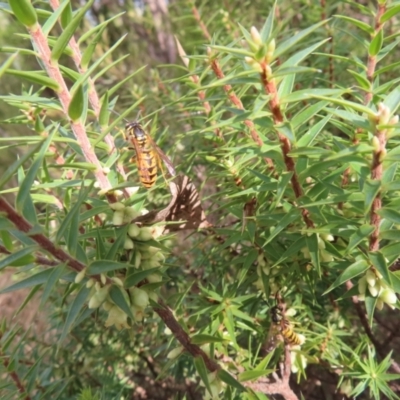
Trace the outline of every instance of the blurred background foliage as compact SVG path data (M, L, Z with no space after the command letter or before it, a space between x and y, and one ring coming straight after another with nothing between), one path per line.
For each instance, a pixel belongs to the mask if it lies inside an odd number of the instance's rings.
M211 324L215 327L226 322L212 305L232 301L246 315L236 328L237 350L248 362L266 339L270 324L268 312L275 299L259 294L260 284L254 265L259 254L253 244L255 235L261 242L277 217L268 218L268 208L275 200L268 191L255 192L249 189L262 185L263 174L268 173L262 157L279 152L279 148L258 148L243 134L242 117L228 101L209 66L207 44L241 48L243 34L240 27L262 27L273 5L273 1L257 0L246 1L226 0L199 1L179 0L116 1L97 0L74 35L78 39L91 28L121 13L104 31L92 61L102 55L124 35L125 39L107 60L104 67L125 56L94 83L100 96L134 72L140 71L119 88L115 108L120 114L141 98L140 108L158 145L170 155L178 169L192 178L201 192L202 202L210 221L221 228L212 233L178 233L166 263L169 281L161 290L162 296L174 300L189 331ZM61 287L50 296L49 306L37 310L38 301L33 292L22 293L20 303L28 293L28 314L47 313L47 321L24 326L18 315L15 330L8 331L4 324L2 331L15 333L16 340L3 347L3 351L12 352L34 398L124 399L203 399L204 387L200 386L190 355L183 354L177 359L167 359L166 355L177 343L156 315L149 312L144 324L136 324L134 330L105 329L103 311L82 321L60 345L59 340L66 317L67 290ZM362 374L352 351L367 358L368 340L364 334L350 301L335 302L345 292L339 287L321 300L321 295L335 279L325 271L321 277L309 272L309 264L299 258L292 270L280 270L277 276L278 285L288 288L291 306L296 309L303 328L312 325L312 333L304 329L314 339L304 348L309 367L292 377L291 384L298 393L305 393L307 399L349 398L353 384L335 371L336 367ZM330 38L300 65L314 69L296 76L295 90L323 88L347 89L358 85L350 71L366 63L366 48L369 38L343 17L349 17L373 26L370 10L376 7L376 1L278 1L273 35L278 44L328 17L333 19L291 49L285 58L323 39ZM261 110L268 100L253 87L254 79L234 77L247 67L232 57L223 56L222 65L245 109L257 116L253 121L263 138L271 138L271 125L262 118ZM0 16L0 39L1 63L9 57L7 46L31 49L31 44L20 24L5 11ZM21 108L2 101L0 111L2 137L31 135L31 131L21 122ZM393 357L399 357L400 342L396 322L390 320L396 311L384 309L379 317L381 324L374 328L378 337L390 337L383 352L395 349ZM1 81L1 95L31 92L31 84L7 74ZM0 175L24 148L22 143L3 142L0 152ZM255 194L259 205L257 227L250 221L242 227L243 207ZM332 137L350 142L352 138L340 124L333 124L319 138L319 143L330 142ZM163 191L152 191L137 197L149 210L166 202ZM17 56L13 69L35 70L39 67L34 56ZM1 398L17 398L3 365L0 390ZM397 83L398 70L391 68L381 75L382 82L389 82L380 95L392 90ZM385 27L385 37L397 43L399 24L397 19L391 19ZM305 98L287 105L286 116L298 116L308 104ZM35 1L34 6L41 9L40 22L45 21L51 9L47 1ZM393 46L384 61L387 67L399 59L398 46ZM175 37L190 58L188 69L181 58ZM356 90L346 95L348 100L362 102L362 91ZM71 58L65 55L60 60L61 65L74 69ZM40 96L55 97L52 89L39 89ZM284 244L273 243L274 251L284 253ZM205 89L209 108L198 98ZM85 1L71 1L73 10L80 7ZM20 305L4 299L10 303L9 315ZM361 390L359 398L371 398L367 390ZM49 119L64 118L49 110ZM56 26L51 35L56 36L62 31ZM221 129L225 142L214 133ZM248 190L241 193L239 179ZM192 75L198 75L201 82L193 82ZM104 161L108 154L98 151ZM19 315L26 317L27 307ZM368 354L375 361L375 354Z

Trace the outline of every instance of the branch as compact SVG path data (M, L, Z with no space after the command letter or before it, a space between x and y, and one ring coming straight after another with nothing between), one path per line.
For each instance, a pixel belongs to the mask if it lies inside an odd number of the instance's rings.
M262 72L260 72L262 84L266 93L270 96L269 105L275 125L283 124L284 120L284 116L281 109L279 99L277 88L274 79L270 79L271 71L270 66L264 61L259 63ZM298 178L295 168L295 164L293 158L288 155L291 150L291 144L288 138L278 131L278 138L281 144L281 148L287 171L292 173L291 182L296 199L300 198L304 194ZM302 207L301 211L303 219L308 228L314 228L314 224L310 217L310 212L306 209Z
M0 360L1 358L6 371L7 371L11 378L14 382L19 392L23 395L25 395L24 400L31 400L31 397L28 395L26 390L17 373L13 370L9 371L10 359L7 355L4 354L1 348L0 349ZM3 335L2 331L1 333L0 331L0 339L2 339Z
M2 197L0 195L0 212L3 212L10 221L15 225L18 230L25 233L45 250L58 260L67 264L72 269L79 272L86 268L86 265L72 257L63 250L53 244L51 240L43 234L39 233L30 233L33 227L25 218L18 214L16 210ZM90 277L100 282L100 275ZM41 258L45 265L49 265L49 262L45 258ZM112 281L107 277L107 283L112 283Z
M237 109L244 110L243 104L234 91L230 84L223 85L224 90L228 97L231 102ZM262 147L263 143L259 135L254 126L254 124L250 119L246 119L242 122L249 128L251 136L254 142L260 147ZM217 59L210 57L210 63L211 67L215 74L218 79L222 80L225 76L223 72ZM265 157L264 159L270 171L276 175L272 159ZM209 54L210 54L210 49Z
M59 89L56 93L61 103L65 115L68 115L68 110L71 100L71 96L58 65L58 63L51 60L51 51L47 43L47 39L39 25L35 25L34 29L29 29L29 33L37 51L40 54L41 58L49 77L55 80L59 84ZM102 165L101 165L87 136L84 124L79 120L75 121L70 121L71 128L86 160L88 162L96 166L94 173L95 176L100 188L106 191L110 190L112 188L111 184L103 171ZM112 194L107 195L109 202L115 202L117 198Z

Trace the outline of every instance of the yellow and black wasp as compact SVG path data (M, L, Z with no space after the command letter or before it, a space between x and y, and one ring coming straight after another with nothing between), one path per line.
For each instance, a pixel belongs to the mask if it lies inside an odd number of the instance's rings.
M279 293L276 293L276 305L270 308L270 313L272 322L270 331L266 342L263 348L266 353L270 352L277 346L278 338L281 337L287 345L291 346L302 345L305 339L303 335L297 334L294 330L292 325L285 315L286 309L286 305L283 301Z
M136 154L134 158L136 162L139 174L140 180L145 188L149 189L153 186L157 178L158 169L161 168L161 164L160 159L162 159L168 170L171 175L175 177L176 173L171 161L165 154L156 144L149 134L147 134L140 123L136 121L126 123L125 132L125 137L134 147Z
M278 327L280 332L284 339L286 344L293 346L303 344L304 340L302 336L298 335L293 329L292 325L286 318L284 314L285 309L282 304L278 304L271 308L271 319L274 325Z

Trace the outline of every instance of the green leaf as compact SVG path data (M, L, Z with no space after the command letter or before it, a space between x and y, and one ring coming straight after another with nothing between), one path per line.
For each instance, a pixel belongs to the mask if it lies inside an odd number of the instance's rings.
M398 4L391 7L389 5L389 7L381 17L380 21L382 24L384 23L394 16L400 12L400 4Z
M84 86L83 84L79 86L74 88L74 90L72 94L72 98L68 108L68 115L71 119L73 121L78 121L81 117L83 113L85 106L85 101Z
M57 40L52 50L51 55L51 60L56 61L60 58L68 44L78 27L81 21L94 2L94 0L88 0L86 4L77 12L71 21L68 25L64 30ZM19 0L12 0L17 1Z
M80 77L74 84L71 89L71 93L72 92L77 88L88 81L89 78L93 72L103 61L109 55L119 46L121 42L125 39L126 35L124 35L109 49L103 54L99 57L96 60L84 74L80 76Z
M8 255L4 258L0 260L0 270L22 259L22 257L25 261L25 257L28 255L30 256L25 265L33 261L35 259L32 255L34 252L38 250L38 246L34 245L36 246L33 246L25 247L18 251L14 253Z
M390 115L393 115L397 110L400 104L400 88L397 84L394 89L387 96L384 101L384 103L390 110Z
M35 9L32 5L30 0L9 0L9 4L15 16L20 23L28 27L33 27L37 22L37 15Z
M294 132L290 124L286 122L279 125L275 125L275 130L276 128L277 132L281 134L287 138L293 145L296 141L296 140Z
M312 265L316 268L319 278L321 275L321 270L319 252L318 242L318 238L316 234L315 233L310 236L307 236L306 239L307 247L309 251L311 258Z
M201 345L208 343L215 343L224 342L224 339L219 337L214 336L205 334L198 334L191 337L190 341L192 344Z
M270 41L273 28L273 24L275 19L275 13L276 3L274 3L270 9L269 15L268 16L260 32L261 40L264 43Z
M328 20L325 20L313 25L308 28L301 31L294 35L289 39L279 44L279 45L275 51L273 57L274 60L280 57L285 53L288 51L300 41L320 27L328 22Z
M46 37L53 28L62 14L63 14L66 8L71 10L71 5L69 0L61 2L58 6L56 10L50 16L42 27L42 32L43 32Z
M99 114L99 124L102 128L103 127L107 126L109 123L110 112L109 111L109 99L108 92L107 90L101 100L101 108Z
M88 275L95 275L109 272L110 271L114 271L120 269L125 269L130 266L128 265L130 264L121 263L111 260L99 260L91 263L88 268Z
M264 247L269 243L281 232L291 223L300 217L300 211L297 209L292 209L292 210L283 215L283 216L279 221L277 225L271 230L270 234L267 238L264 243Z
M319 99L334 103L340 105L344 107L347 107L355 111L357 111L365 114L373 118L375 114L373 110L368 107L361 104L356 103L339 98L333 98L311 94L310 97Z
M129 229L129 224L127 224L121 228L116 230L117 237L114 241L112 245L105 256L103 258L107 259L108 260L113 260L115 259L118 252L123 249L123 246L125 242L128 229Z
M331 119L331 115L326 115L322 120L315 124L298 140L297 145L299 147L305 147L310 146L318 135L323 129L329 121ZM327 103L323 103L321 104L325 104Z
M99 31L93 39L92 39L82 55L81 63L82 69L86 70L91 60L93 54L98 43L102 40L102 36L107 26L108 25L104 25Z
M103 28L103 26L107 25L115 19L116 19L125 14L125 10L124 12L122 12L112 16L111 18L96 25L90 30L82 34L82 36L80 36L78 40L78 44L80 44L85 41L91 36L98 31L98 30Z
M369 263L365 260L358 260L345 269L345 270L335 281L324 293L324 295L325 295L337 287L351 279L363 273L368 269L370 268L370 267Z
M367 214L370 210L373 202L380 190L381 184L380 180L376 180L368 179L364 182L363 191L364 195L365 193L364 208L364 213Z
M347 69L348 72L353 75L353 76L357 81L360 86L361 87L367 90L370 90L371 86L370 82L368 80L365 76L350 69Z
M390 285L392 285L390 273L387 265L386 262L385 258L381 252L377 251L373 252L369 252L369 259L374 267L381 273L385 281Z
M82 204L87 198L91 190L92 186L93 185L89 185L85 190L82 184L82 188L79 194L79 197L74 201L74 205L71 209L63 219L62 222L57 230L55 241L58 244L61 240L70 227L76 217L76 213L79 215L80 208ZM65 166L65 164L62 165Z
M127 288L135 286L139 283L143 281L148 276L160 270L160 269L161 268L157 267L155 268L147 269L142 271L136 272L128 275L124 282L124 286ZM133 268L132 271L134 271Z
M369 48L369 55L372 56L376 56L380 51L382 47L383 41L383 29L380 29L371 42Z
M378 298L367 295L366 294L365 303L365 307L368 319L369 326L372 327L373 323L373 316L374 312L377 302Z
M268 375L274 371L273 369L265 369L263 370L252 370L243 372L238 375L238 380L241 382L249 381L250 380L254 380L262 376Z
M125 78L112 87L113 88L108 89L108 94L110 98L112 97L114 93L118 91L119 88L123 86L127 82L134 76L146 68L147 68L146 64L135 71L130 74Z
M75 297L70 306L67 316L59 342L60 344L64 340L69 332L71 327L86 303L87 298L91 290L84 285L82 285L79 290L79 292L73 294Z
M339 18L351 23L353 25L361 29L366 32L370 35L372 36L374 33L374 29L368 24L358 19L356 19L341 15L335 15L336 18Z
M345 250L345 254L350 254L351 251L359 244L364 241L366 242L368 239L370 235L374 230L374 227L368 224L367 224L360 226L355 233L351 235L349 241L347 249Z
M10 64L11 66L12 64L17 56L18 56L19 52L17 50L17 52L13 54L4 62L0 68L0 77L4 74L6 73L9 68Z
M57 130L56 126L42 144L41 148L37 156L37 157L28 170L26 175L24 179L21 183L19 189L16 199L16 208L22 215L23 213L28 201L30 201L30 194L31 188L33 184L36 179L37 174L42 165L45 154L52 141L53 137Z
M400 212L395 209L386 207L383 207L377 211L377 214L381 216L381 217L390 221L396 224L399 224L400 222Z
M67 272L66 264L61 264L56 267L52 269L52 273L50 275L45 285L44 286L40 301L40 308L41 306L42 308L48 299L53 289L57 284L59 280L65 272Z
M60 22L63 29L67 28L66 27L71 21L73 17L71 2L72 1L65 1L66 5L67 4L66 8L64 8L62 13L61 15Z
M247 389L230 374L226 371L222 369L220 369L219 371L218 369L217 375L222 381L231 386L239 390L240 392L245 391Z
M30 150L23 154L23 156L19 159L17 159L14 163L10 165L6 171L1 175L0 180L0 188L2 188L9 180L13 178L17 170L29 159L39 150L44 142L45 141L41 141L35 146Z
M204 361L202 357L199 356L194 358L194 365L196 369L196 370L207 389L210 394L212 395L212 393L210 383L208 379L208 371L205 365Z
M47 269L45 270L40 272L34 275L20 281L8 287L1 290L0 294L8 293L14 291L30 287L43 284L43 283L47 282L48 279L52 272L52 269Z
M113 285L110 289L109 294L112 301L134 321L134 317L132 311L130 307L130 304L127 299L129 298L129 297L126 291L125 293L122 288L116 285Z

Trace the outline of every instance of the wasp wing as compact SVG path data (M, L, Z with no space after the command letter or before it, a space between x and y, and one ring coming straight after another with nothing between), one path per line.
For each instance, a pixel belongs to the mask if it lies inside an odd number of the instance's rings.
M157 153L158 155L163 161L169 172L171 176L176 176L176 172L174 167L170 159L169 158L160 148L155 142L150 135L147 135L152 146Z

